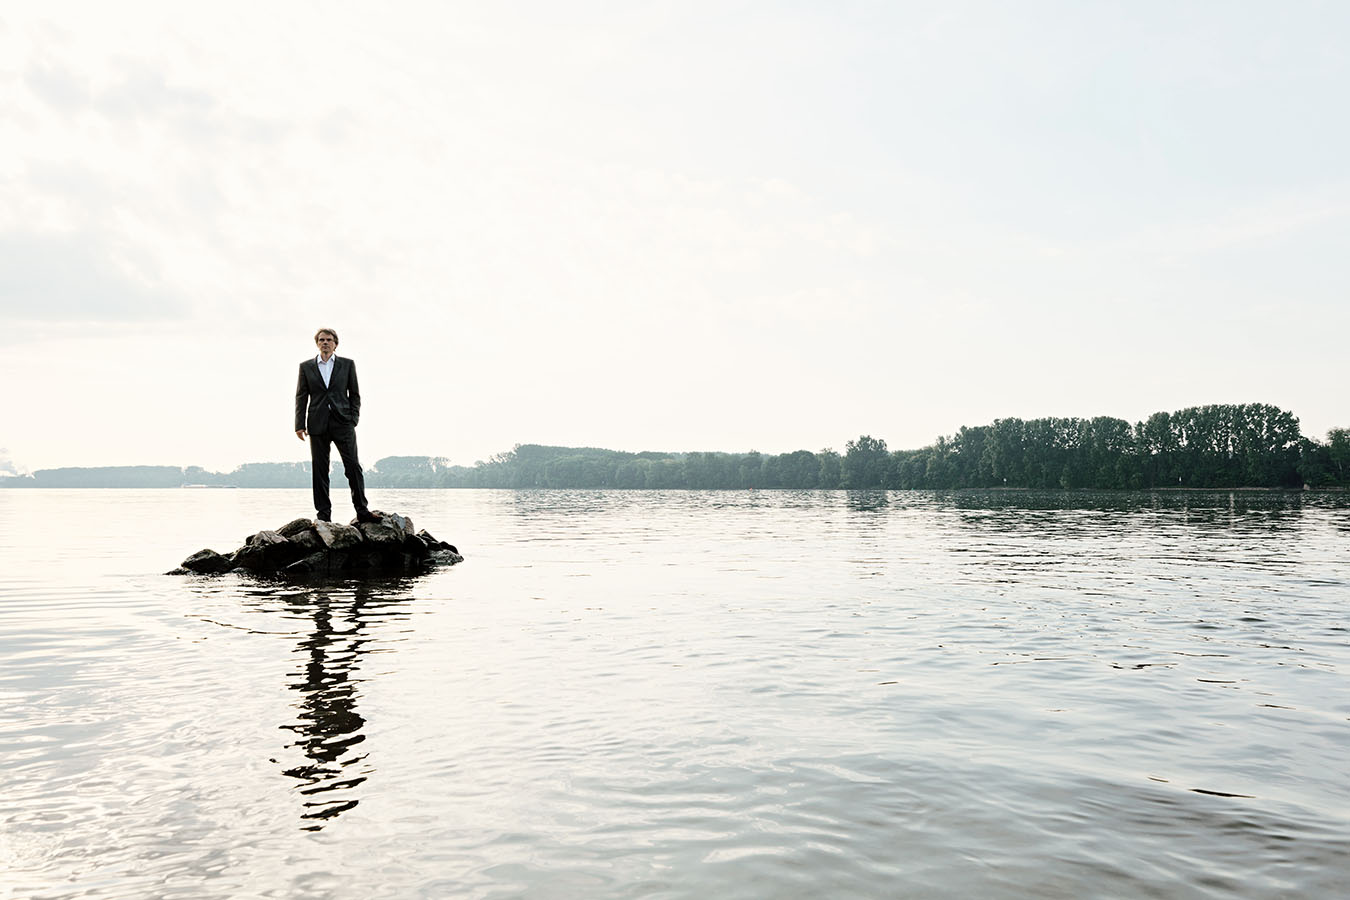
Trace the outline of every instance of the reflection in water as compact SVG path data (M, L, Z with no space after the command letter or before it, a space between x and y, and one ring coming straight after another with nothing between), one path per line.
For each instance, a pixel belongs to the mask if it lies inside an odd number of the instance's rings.
M1040 491L994 492L972 491L945 496L958 514L958 521L982 532L1051 533L1061 537L1183 530L1191 537L1213 534L1249 533L1264 536L1280 533L1296 533L1301 526L1307 501L1298 492L1157 492L1150 494L1099 492Z
M289 502L268 492L136 492L137 517L105 492L0 491L0 738L5 764L0 843L6 896L108 898L156 896L346 898L442 896L706 896L1209 897L1344 896L1350 864L1346 599L1350 596L1349 495L997 493L889 492L885 505L841 492L593 493L578 498L578 513L540 493L529 501L496 491L406 492L414 518L471 521L480 564L402 582L291 585L241 576L158 576L190 534L236 529ZM32 525L68 519L90 527L68 545ZM225 521L221 504L246 507Z
M407 612L398 608L407 597L380 593L369 584L358 583L347 598L343 588L311 590L286 597L286 612L312 618L313 630L297 645L296 652L303 655L303 666L294 672L288 688L301 694L296 722L280 726L296 734L296 740L285 747L300 749L306 761L283 771L301 783L298 791L304 798L304 830L319 831L324 822L356 806L360 800L354 791L375 771L368 761L363 730L366 721L357 709L360 664L366 654L373 651L381 641L367 633L372 623L381 618L406 617Z
M887 491L881 490L850 490L845 493L848 508L852 511L859 512L874 512L885 511L890 502L890 497Z
M308 762L285 770L285 774L303 782L300 793L306 797L302 818L321 821L307 826L307 830L319 830L323 821L357 805L358 800L348 793L366 780L369 769L356 767L365 760L365 753L355 750L366 738L360 731L366 720L356 711L356 664L368 639L362 636L365 622L360 613L369 599L369 588L359 585L350 606L350 628L342 629L335 621L334 603L326 593L316 593L308 597L291 598L293 604L306 604L316 626L312 634L300 642L299 649L308 658L297 679L288 686L302 693L298 723L281 726L295 732L298 738L292 746L301 748Z
M824 501L836 496L839 492L818 490L694 490L672 489L636 490L620 489L541 489L491 492L501 497L500 502L514 514L533 523L555 517L597 516L616 517L638 510L645 515L648 511L673 505L698 513L729 509L740 511L752 510L815 509ZM887 504L887 492L878 490L849 492L864 498L859 501L868 509Z
M511 492L506 496L515 514L530 519L541 516L556 515L595 515L614 512L625 505L624 501L636 499L632 492L577 489L526 489Z

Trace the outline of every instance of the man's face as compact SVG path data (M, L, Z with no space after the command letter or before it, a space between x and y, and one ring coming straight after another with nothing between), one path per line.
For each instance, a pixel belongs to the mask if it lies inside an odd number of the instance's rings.
M326 358L333 353L337 345L336 340L330 333L324 332L320 332L316 339L316 343L322 356Z

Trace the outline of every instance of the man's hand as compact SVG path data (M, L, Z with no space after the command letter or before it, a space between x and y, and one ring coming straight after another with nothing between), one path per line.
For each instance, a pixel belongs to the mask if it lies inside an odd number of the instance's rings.
M295 433L298 439L305 440L307 432L303 430L297 430Z

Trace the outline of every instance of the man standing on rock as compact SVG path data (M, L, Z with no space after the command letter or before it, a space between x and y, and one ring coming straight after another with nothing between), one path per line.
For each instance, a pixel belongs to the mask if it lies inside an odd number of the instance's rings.
M361 401L354 361L337 356L338 335L332 328L320 328L314 336L319 355L301 363L295 401L295 434L302 441L309 436L312 465L313 498L318 521L331 521L330 479L330 445L336 443L351 490L353 504L360 522L377 522L381 519L369 510L364 492L364 480L358 456L355 430L359 419Z

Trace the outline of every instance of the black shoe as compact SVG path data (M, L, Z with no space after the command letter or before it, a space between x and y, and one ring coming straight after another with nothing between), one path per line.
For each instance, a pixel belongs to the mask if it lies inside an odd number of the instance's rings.
M359 511L356 518L358 522L369 523L381 522L381 516L377 515L369 510Z
M316 516L316 521L321 522L331 522L331 514L320 514Z

